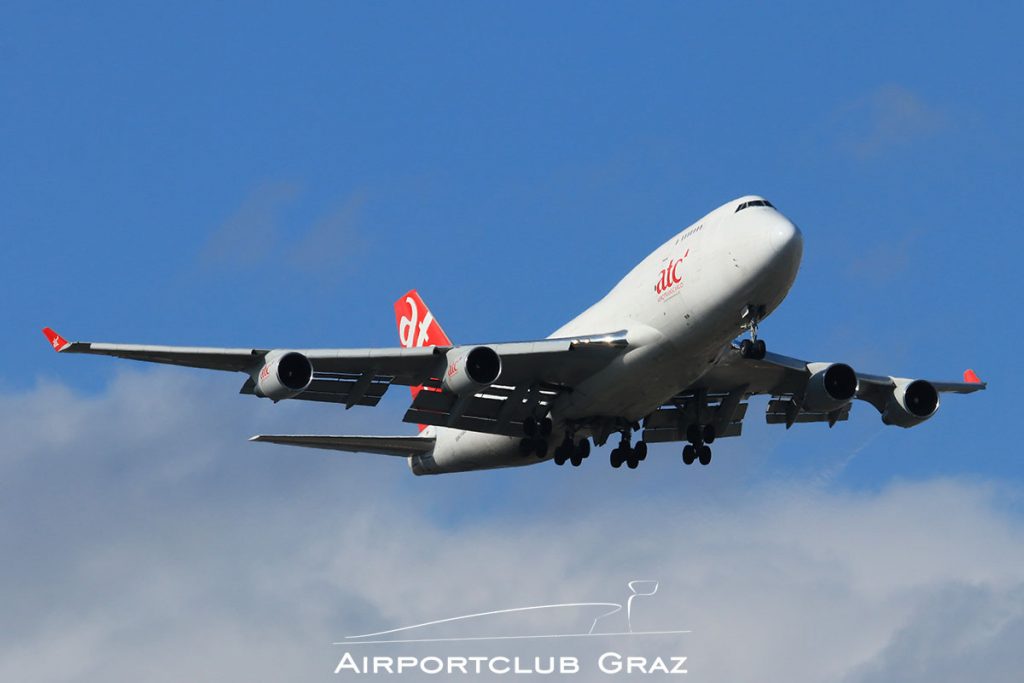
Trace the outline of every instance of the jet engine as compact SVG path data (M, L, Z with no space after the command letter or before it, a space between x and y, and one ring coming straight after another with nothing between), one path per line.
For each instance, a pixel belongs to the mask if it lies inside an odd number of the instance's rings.
M933 416L938 409L940 401L938 392L932 384L924 380L898 380L882 414L882 423L908 428L921 423Z
M840 363L831 363L812 373L806 385L803 403L803 408L808 411L825 413L837 410L851 401L855 396L858 384L857 376L854 370L848 365Z
M312 365L308 358L299 352L272 352L265 357L265 363L254 377L257 395L268 398L276 402L296 396L309 387L312 380L313 370Z
M495 382L501 374L502 364L499 354L489 347L483 346L450 349L446 355L447 367L442 383L445 389L460 395L473 393Z

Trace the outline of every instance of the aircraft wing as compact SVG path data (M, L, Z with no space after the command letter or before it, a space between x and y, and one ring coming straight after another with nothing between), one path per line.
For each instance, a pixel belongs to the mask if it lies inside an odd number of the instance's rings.
M297 352L309 360L313 373L309 385L291 399L340 403L348 407L377 405L391 384L425 388L417 394L404 420L411 423L456 427L489 433L518 434L522 420L546 407L558 395L598 371L629 348L625 332L522 342L506 342L462 347L487 346L501 358L501 372L497 382L472 395L459 396L443 388L442 379L448 367L448 352L461 347L447 346L408 348L318 349L217 348L69 342L48 327L43 332L57 352L100 355L206 369L244 372L250 376L240 389L243 394L260 395L257 377L270 359L283 353Z
M810 362L770 352L762 360L743 358L736 346L725 351L715 366L691 387L677 395L645 419L643 439L650 443L686 440L686 431L690 424L712 424L719 438L740 435L748 406L746 402L751 396L770 395L765 420L770 424L785 424L789 429L794 423L825 422L831 426L848 418L852 403L846 402L830 410L814 410L804 402L811 375L828 367L830 363ZM851 398L868 402L881 413L885 413L896 390L912 383L912 379L856 372L856 390ZM971 393L987 388L969 369L964 374L964 381L926 381L939 393Z

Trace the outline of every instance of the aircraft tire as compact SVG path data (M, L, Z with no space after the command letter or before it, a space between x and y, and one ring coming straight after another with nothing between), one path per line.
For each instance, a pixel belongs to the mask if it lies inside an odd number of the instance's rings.
M696 455L696 449L692 444L688 444L683 448L682 459L685 465L690 465L694 462Z
M613 468L619 468L623 463L621 456L621 452L619 448L616 448L611 451L610 458L610 463Z
M705 466L711 463L712 455L711 448L705 445L700 448L698 456L700 464Z
M634 447L634 455L635 459L639 462L645 460L647 456L647 444L643 441L638 441Z
M708 444L713 443L717 435L715 429L713 425L705 425L703 429L703 441Z
M687 441L694 444L701 440L702 432L701 426L698 424L692 424L687 427L686 434Z
M765 358L767 350L765 341L762 339L758 339L754 344L755 359L762 360Z

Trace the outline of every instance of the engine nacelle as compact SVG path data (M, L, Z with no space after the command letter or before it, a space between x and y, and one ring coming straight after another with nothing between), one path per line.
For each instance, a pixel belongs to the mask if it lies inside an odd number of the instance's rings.
M254 378L256 386L255 393L260 396L268 398L276 402L282 400L294 397L309 387L312 381L313 371L312 365L308 358L299 352L275 352L268 354L263 365Z
M907 428L920 424L934 415L940 404L938 392L932 384L924 380L896 380L896 385L890 397L882 414L882 421L887 425L894 425Z
M851 401L855 396L858 385L858 380L855 371L848 365L841 363L833 363L824 366L813 372L806 385L803 402L803 408L808 411L825 413L837 410Z
M495 382L500 375L502 366L499 354L489 347L483 346L468 348L456 348L448 351L446 358L447 362L447 368L442 383L445 389L460 395L471 394Z

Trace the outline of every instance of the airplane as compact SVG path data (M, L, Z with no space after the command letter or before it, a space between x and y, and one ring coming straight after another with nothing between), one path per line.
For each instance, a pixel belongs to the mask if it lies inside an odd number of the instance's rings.
M409 386L413 398L402 420L419 426L419 435L385 436L305 435L256 435L251 441L402 457L416 476L529 465L549 460L578 467L590 454L592 444L603 447L614 434L619 438L609 457L611 466L634 469L646 458L649 444L683 441L682 463L709 465L716 439L740 436L750 396L769 395L766 418L769 424L827 423L830 427L847 419L854 399L872 404L885 424L908 428L932 418L939 408L941 393L970 393L987 388L972 369L965 371L961 383L865 374L842 362L810 362L767 351L758 326L781 304L794 283L802 259L803 237L797 226L762 196L748 195L723 204L669 239L639 263L601 299L545 339L518 342L454 344L415 289L395 301L399 348L283 349L182 347L70 342L48 327L43 332L56 352L92 354L247 374L240 393L273 400L311 400L353 406L376 406L391 385Z

